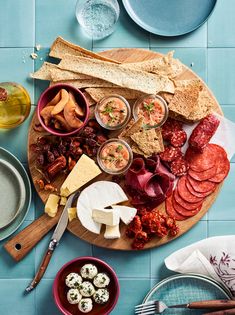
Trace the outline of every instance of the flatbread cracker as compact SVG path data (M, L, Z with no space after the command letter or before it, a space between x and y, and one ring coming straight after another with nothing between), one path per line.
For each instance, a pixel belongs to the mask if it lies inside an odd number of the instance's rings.
M44 62L40 68L40 69L35 72L30 74L31 77L35 79L51 81L52 80L50 70L56 68L56 65L48 62Z
M118 61L108 58L90 51L72 43L66 40L59 36L56 39L53 43L50 51L49 56L61 59L66 55L64 54L69 54L77 56L81 56L89 58L92 58L109 62L115 63L119 63Z
M143 93L141 92L129 89L117 87L109 88L105 87L103 88L88 88L87 87L86 92L90 94L93 99L97 101L96 102L100 101L101 99L107 96L114 94L120 95L129 100L136 99L143 96ZM106 82L106 83L108 82L104 81L102 82Z
M69 80L55 81L57 82L52 81L52 85L58 84L61 83L65 83L70 85L74 87L79 89L93 87L91 88L102 87L112 87L112 84L110 83L99 79L93 78L94 79L82 80Z
M130 136L131 138L137 145L140 150L143 151L146 156L150 156L155 153L158 153L164 151L164 146L162 137L160 129L151 129L145 130L135 133Z
M140 91L144 93L151 94L156 94L161 91L167 92L174 93L174 85L172 81L168 78L164 76L160 76L142 71L138 70L132 70L124 68L119 65L98 60L91 59L77 56L73 56L66 54L61 61L58 66L62 69L68 70L84 74L93 76L123 87L131 89Z
M56 66L57 67L53 67L49 68L50 76L51 74L52 81L57 82L55 81L73 80L82 80L93 79L93 77L82 74L81 74L66 70L63 70L59 68Z
M141 131L142 129L144 119L145 118L141 117L139 119L132 124L130 128L129 127L123 135L125 137L129 137L134 134Z
M160 75L164 75L169 77L170 78L174 78L182 73L184 70L183 64L177 59L173 58L174 51L171 51L167 53L167 54L160 57L145 61L141 62L129 63L125 63L120 66L130 69L133 69L145 71L153 73Z

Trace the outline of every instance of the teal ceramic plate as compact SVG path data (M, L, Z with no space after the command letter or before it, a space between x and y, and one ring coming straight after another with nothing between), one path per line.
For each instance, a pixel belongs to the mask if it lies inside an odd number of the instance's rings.
M124 7L132 19L140 26L144 29L152 33L163 36L179 36L191 32L199 27L208 19L216 4L217 0L142 0L123 0Z
M152 288L152 290L148 293L143 302L144 303L154 300L160 300L166 303L166 305L183 304L194 301L210 300L221 299L231 299L232 297L229 291L224 288L217 282L209 278L203 276L195 275L174 275L160 282ZM206 312L201 310L196 310L182 309L171 309L164 312L165 315L200 315Z
M6 150L0 147L0 159L7 162L8 163L13 166L13 167L17 172L20 176L23 181L25 190L25 196L24 203L20 212L11 223L7 227L0 229L0 240L2 240L6 238L16 231L20 226L23 222L28 212L30 206L31 200L31 194L32 196L30 181L26 171L21 163L16 157Z

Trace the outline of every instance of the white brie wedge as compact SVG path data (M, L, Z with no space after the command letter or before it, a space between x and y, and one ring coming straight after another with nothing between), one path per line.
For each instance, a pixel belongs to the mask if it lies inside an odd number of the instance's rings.
M126 206L118 205L112 205L112 208L117 211L119 212L121 221L127 225L133 220L137 212L137 209L135 208L130 207Z
M107 239L115 239L120 238L120 234L119 225L120 224L113 226L106 225L106 229L104 234L104 238Z

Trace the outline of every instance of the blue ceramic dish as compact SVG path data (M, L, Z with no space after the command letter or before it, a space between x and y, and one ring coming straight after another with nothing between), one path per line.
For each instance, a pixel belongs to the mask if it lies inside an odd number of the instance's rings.
M154 34L164 36L179 36L191 32L199 27L209 18L215 7L217 0L146 0L148 1L140 0L123 0L124 7L132 19L140 26L144 29Z

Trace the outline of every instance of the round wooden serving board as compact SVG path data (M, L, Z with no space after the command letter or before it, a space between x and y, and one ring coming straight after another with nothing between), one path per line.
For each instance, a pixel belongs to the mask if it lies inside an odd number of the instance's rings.
M68 228L69 231L81 239L95 245L106 248L120 250L130 250L131 248L132 239L127 238L125 234L126 228L125 224L121 224L121 238L113 240L104 239L103 235L104 229L102 229L102 232L99 236L88 231L81 225L79 220L77 219L69 223ZM150 242L146 244L145 249L157 247L177 238L186 232L204 216L215 200L222 184L220 184L214 193L207 197L207 198L203 204L202 210L195 216L184 221L178 222L180 233L175 237L169 237L167 236L163 238L154 237ZM122 49L116 49L102 52L101 54L105 56L121 62L135 62L149 60L159 56L161 56L161 54L142 49L128 49L124 48ZM33 181L41 178L40 174L35 169L35 157L29 148L30 144L35 143L38 136L42 136L42 133L35 132L33 127L37 121L38 123L36 112L35 113L29 129L28 140L28 161L31 174ZM197 75L187 67L185 66L185 70L181 75L177 77L177 80L190 79L200 79ZM50 193L42 190L40 190L36 184L36 189L41 199L45 203ZM218 103L212 93L203 81L204 85L208 90L214 102L218 113L222 114L222 111ZM58 191L66 176L60 175L53 183L58 189ZM103 174L96 178L96 180L110 180L110 176ZM157 208L162 211L165 211L165 202Z

